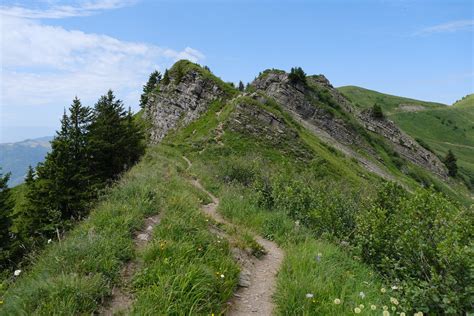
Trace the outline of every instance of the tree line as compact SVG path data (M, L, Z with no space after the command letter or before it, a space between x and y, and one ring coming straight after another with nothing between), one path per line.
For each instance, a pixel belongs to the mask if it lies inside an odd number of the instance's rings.
M0 174L0 270L6 270L31 250L46 243L49 239L59 237L75 223L86 216L98 194L119 177L122 172L128 169L136 163L145 150L145 140L143 128L134 118L130 109L126 110L122 101L116 98L110 89L105 95L101 96L93 108L82 105L80 100L76 97L61 119L61 126L51 143L52 149L43 162L28 170L25 181L25 197L21 204L14 208L10 190L7 185L10 174Z

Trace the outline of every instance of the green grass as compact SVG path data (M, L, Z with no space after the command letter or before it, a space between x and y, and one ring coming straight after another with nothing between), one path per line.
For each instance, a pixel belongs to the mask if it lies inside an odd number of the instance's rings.
M457 101L453 104L453 106L458 107L473 107L474 105L474 94L468 94L461 99Z
M403 130L415 139L421 139L435 153L442 159L447 153L451 149L458 159L458 163L460 174L464 177L466 182L474 188L474 116L473 95L469 95L457 103L453 106L446 106L441 104L408 99L389 95L357 87L350 86L338 88L345 96L355 104L363 108L367 108L372 106L376 102L382 106L383 110L388 116L392 120ZM409 104L421 106L425 109L414 112L405 112L398 109L399 104Z
M168 271L151 258L158 255L155 242L140 256L149 269L144 269L134 280L138 299L133 309L139 312L150 309L150 302L160 294L164 295L161 305L153 307L155 312L158 307L160 312L173 310L178 314L186 314L191 311L221 312L223 304L235 285L237 269L230 256L226 245L217 246L213 244L215 237L208 233L205 220L198 211L199 201L206 201L206 197L187 183L186 179L180 174L186 166L175 150L162 147L158 149L150 149L143 161L126 174L120 182L106 194L87 219L73 230L62 240L53 242L33 260L31 267L26 267L16 281L12 276L3 287L8 289L0 293L3 303L0 307L0 315L57 315L90 314L98 309L111 293L112 286L121 284L120 275L121 268L128 260L135 260L137 256L133 242L133 232L142 227L144 217L164 211L163 227L154 232L156 238L169 240L169 248L177 250L170 252L171 264ZM139 280L153 270L163 272L168 281L162 284L159 274L154 274L155 278L145 278L146 283ZM192 242L209 246L207 252L211 255L204 259ZM198 307L191 303L198 297L206 297L207 303ZM224 282L214 276L215 271L224 272L228 275ZM187 267L173 266L176 261ZM203 289L194 282L204 282ZM176 274L170 274L174 267ZM192 247L193 253L188 252Z
M354 86L345 86L337 88L339 91L357 106L361 108L371 108L376 102L380 105L385 114L391 114L400 111L399 104L420 106L427 109L445 107L445 104L433 102L423 101L381 93L376 91Z
M136 300L134 304L132 313L137 315L162 314L172 315L187 314L219 313L226 308L224 304L231 296L236 285L239 270L236 264L232 259L228 242L211 233L209 229L211 224L202 214L199 208L200 202L197 195L191 192L195 189L181 178L169 179L167 187L167 205L164 217L153 233L154 238L139 257L143 262L140 272L133 278L133 284Z

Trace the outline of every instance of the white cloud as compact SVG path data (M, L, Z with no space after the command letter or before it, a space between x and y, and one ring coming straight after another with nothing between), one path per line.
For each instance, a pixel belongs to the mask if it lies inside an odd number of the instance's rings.
M116 9L134 4L137 0L79 0L67 1L50 0L46 1L38 1L34 8L17 5L0 5L0 14L17 17L37 19L44 18L55 19L80 16L86 16L94 14L104 10Z
M2 34L0 61L2 71L0 75L0 102L3 126L16 126L37 125L38 121L50 126L56 124L64 106L68 106L76 95L87 105L93 105L96 100L109 89L113 89L126 105L137 106L142 87L150 72L155 69L162 70L181 58L196 62L203 59L204 55L197 50L187 47L179 51L145 43L123 41L109 36L65 29L61 27L46 25L36 20L1 15Z
M425 28L420 30L413 35L425 35L435 33L451 33L459 31L473 30L474 24L474 20L460 20L456 21L453 21Z

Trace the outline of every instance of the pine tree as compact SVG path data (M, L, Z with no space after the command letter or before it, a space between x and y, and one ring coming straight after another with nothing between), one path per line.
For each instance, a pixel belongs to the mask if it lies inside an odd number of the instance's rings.
M8 187L8 182L10 177L10 173L4 174L1 173L1 167L0 170L0 268L2 271L7 268L7 263L11 256L11 250L12 242L10 234L11 233L12 219L11 219L13 207L13 203L11 199L11 193Z
M444 163L446 166L447 167L449 176L454 177L457 175L458 168L457 163L457 159L454 154L451 150L449 150L444 160Z
M93 121L90 127L89 142L89 150L91 157L91 171L96 183L99 187L112 180L138 160L144 149L143 140L143 134L138 126L134 121L130 111L127 113L124 109L122 101L115 98L113 93L110 89L107 94L100 97L94 108Z
M245 89L245 87L242 81L239 81L239 83L238 87L239 91L243 92Z
M144 108L148 102L148 94L153 91L159 82L161 81L162 77L161 73L155 70L150 75L147 83L143 87L143 92L141 96L140 103L140 107Z

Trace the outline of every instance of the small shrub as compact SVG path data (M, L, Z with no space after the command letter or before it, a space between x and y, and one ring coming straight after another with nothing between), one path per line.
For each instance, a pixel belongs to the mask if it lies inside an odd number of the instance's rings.
M384 118L384 115L381 106L379 104L375 103L372 108L372 116L375 118L380 119Z

